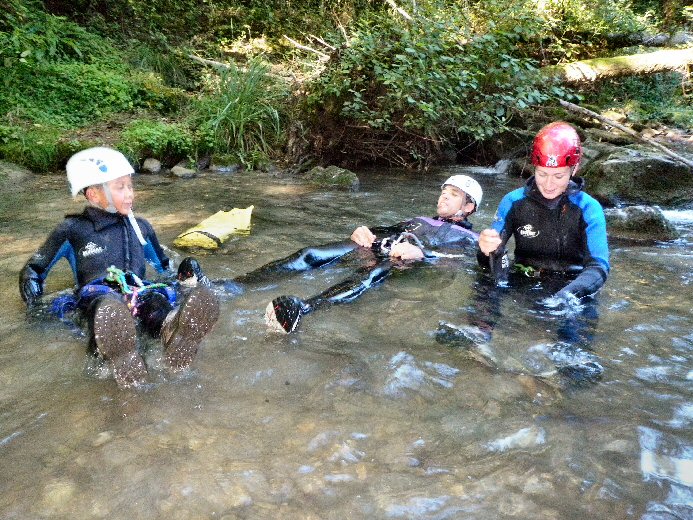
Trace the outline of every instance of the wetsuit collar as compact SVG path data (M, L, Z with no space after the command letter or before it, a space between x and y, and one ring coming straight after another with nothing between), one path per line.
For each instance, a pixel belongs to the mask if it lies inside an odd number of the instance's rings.
M467 229L472 229L472 223L465 218L462 220L458 220L451 218L447 218L436 216L432 219L452 224Z
M117 213L111 213L101 208L93 206L89 206L84 209L83 215L89 219L94 225L95 231L100 231L108 227L122 222L122 216Z
M84 215L91 220L94 224L95 231L100 231L114 224L122 222L122 218L127 218L136 235L139 242L143 245L147 243L143 236L140 228L136 220L132 211L125 217L116 212L114 213L96 206L87 206L84 211Z

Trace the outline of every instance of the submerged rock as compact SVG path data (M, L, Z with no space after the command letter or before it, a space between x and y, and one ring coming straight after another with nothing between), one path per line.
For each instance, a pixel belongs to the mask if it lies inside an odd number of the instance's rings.
M12 163L5 161L0 160L0 179L6 179L14 183L25 179L31 176L32 172L26 168L22 166Z
M358 190L360 183L359 179L356 174L346 169L340 168L336 166L329 166L325 168L320 166L316 166L309 171L304 175L304 179L313 184L328 187L333 187L349 189L353 191Z

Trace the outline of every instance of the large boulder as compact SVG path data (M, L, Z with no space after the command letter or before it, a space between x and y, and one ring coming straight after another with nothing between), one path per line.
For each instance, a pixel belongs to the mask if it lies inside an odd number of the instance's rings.
M622 208L611 208L605 209L608 233L610 238L631 242L646 243L673 240L679 237L679 233L667 220L660 209L656 207L639 205Z
M617 206L621 204L648 204L671 207L686 204L693 200L693 171L682 163L661 154L633 146L616 149L599 157L581 172L587 181L587 191L606 206Z

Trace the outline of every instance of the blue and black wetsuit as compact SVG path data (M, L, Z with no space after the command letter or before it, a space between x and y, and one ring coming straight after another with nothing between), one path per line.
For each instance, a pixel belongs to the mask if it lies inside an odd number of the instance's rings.
M525 185L507 194L501 201L492 228L499 232L505 244L512 235L515 239L514 263L530 268L533 274L564 274L568 283L561 289L580 298L593 295L602 287L606 280L610 269L605 217L601 206L594 198L583 192L584 182L583 178L574 178L570 183L566 192L556 200L549 201L541 195L532 176ZM478 250L477 257L481 266L489 266L489 258Z
M20 291L25 301L29 302L36 296L42 294L43 283L53 266L63 257L71 264L77 287L75 294L77 306L88 315L99 297L121 297L117 286L106 281L109 266L114 266L141 279L145 277L147 262L161 273L168 269L169 262L150 223L146 219L136 218L146 244L142 245L127 217L89 206L80 214L66 216L65 220L55 228L44 243L28 261L20 274ZM154 291L139 302L141 320L146 329L156 335L164 317L175 302L175 291L171 288ZM34 291L26 290L33 285Z
M575 380L592 379L600 376L603 369L591 351L591 340L598 321L597 308L589 297L595 294L605 283L610 269L605 220L603 210L597 201L582 191L584 182L580 177L571 181L566 192L556 200L548 201L540 193L532 176L524 186L509 193L501 201L492 227L501 234L502 245L489 257L478 251L477 258L482 267L492 267L497 282L492 282L485 276L480 276L474 286L475 295L467 309L469 325L457 326L442 322L438 333L446 342L451 331L453 339L463 336L465 341L471 337L473 342L488 341L501 315L501 303L507 294L506 284L498 284L498 278L507 275L508 264L504 246L512 235L515 239L514 268L509 275L514 307L528 307L534 315L547 322L556 322L557 343L550 349L549 356L555 362L559 372ZM566 292L585 300L580 308L563 313L549 311L543 303L549 297Z

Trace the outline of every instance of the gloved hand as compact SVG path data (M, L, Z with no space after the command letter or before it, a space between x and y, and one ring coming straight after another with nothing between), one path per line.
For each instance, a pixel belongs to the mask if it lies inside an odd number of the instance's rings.
M25 266L20 274L19 281L19 288L22 299L26 302L29 307L33 305L36 299L40 297L43 293L43 284L38 274L29 266Z
M568 290L563 289L552 296L544 299L541 303L546 307L553 309L563 308L568 309L577 309L580 305L580 299Z

